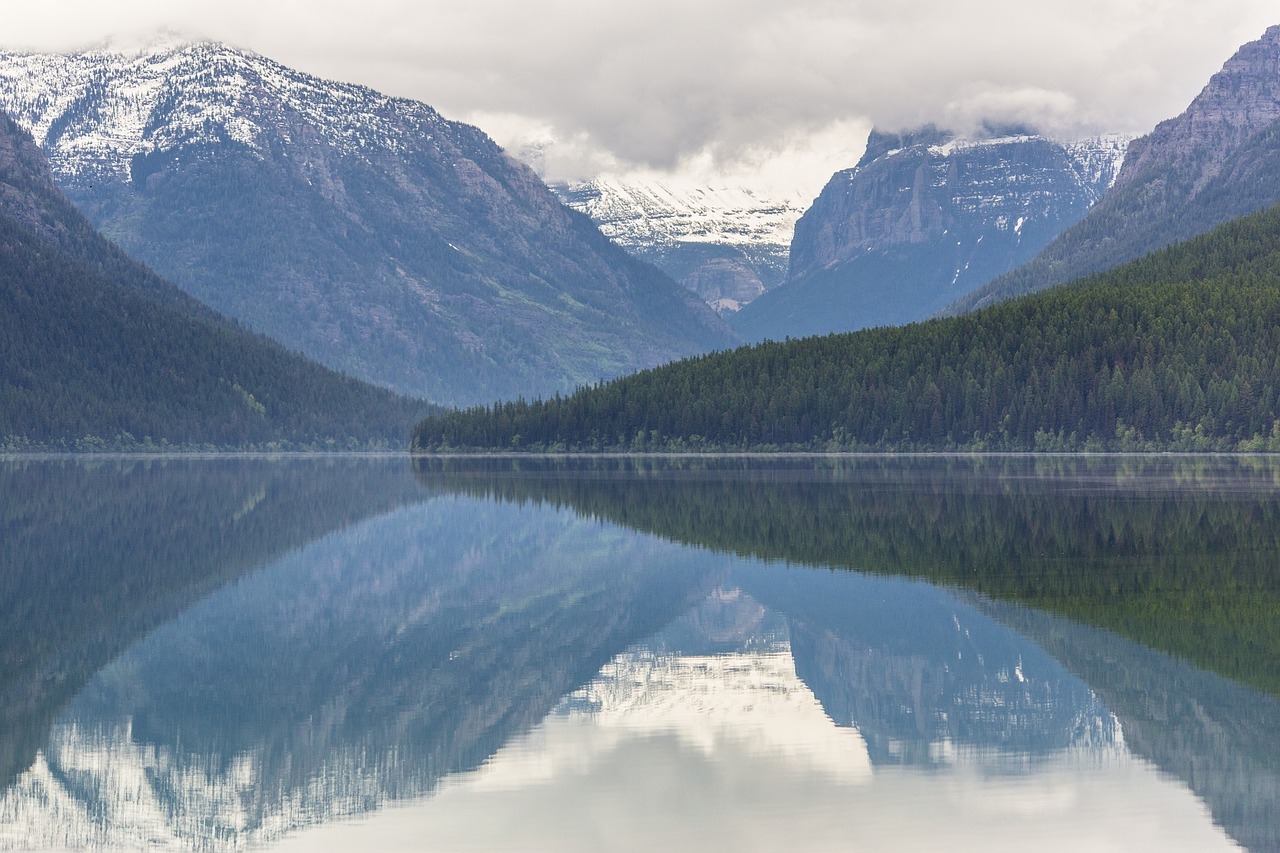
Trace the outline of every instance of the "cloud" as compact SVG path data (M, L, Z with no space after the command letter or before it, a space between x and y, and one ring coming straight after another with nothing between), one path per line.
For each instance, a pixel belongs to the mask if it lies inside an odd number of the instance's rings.
M116 34L132 37L162 28L247 46L292 66L426 101L451 117L477 122L500 115L503 130L486 127L504 145L542 136L544 159L561 172L635 168L674 170L702 157L730 167L763 150L782 151L800 134L869 125L899 128L930 121L964 128L989 120L1029 122L1063 134L1105 131L1144 131L1180 110L1241 43L1258 37L1277 17L1273 0L1127 0L1042 0L1032 3L997 0L800 0L785 4L770 0L478 0L468 3L377 0L315 2L248 0L113 3L64 0L8 12L4 42L7 47L70 48ZM863 139L843 143L853 161Z

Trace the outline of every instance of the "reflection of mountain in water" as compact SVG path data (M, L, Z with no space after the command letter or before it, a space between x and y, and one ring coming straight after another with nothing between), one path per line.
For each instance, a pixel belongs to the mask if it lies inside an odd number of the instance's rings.
M797 674L788 639L787 620L734 588L720 589L659 633L617 654L590 682L564 698L554 712L559 718L589 716L594 729L615 735L591 739L588 748L598 752L615 749L627 737L673 737L689 748L710 756L727 747L782 759L798 772L829 781L861 781L872 775L865 744L855 731L835 727L811 689ZM511 777L529 773L518 761L496 764L484 783L490 785L511 784ZM552 766L541 771L551 777L557 771L554 752ZM539 754L533 762L542 765L546 759ZM516 748L517 756L529 750ZM571 760L584 761L579 753Z
M944 764L954 760L956 751L986 752L1005 761L1034 760L1068 748L1114 748L1120 739L1117 725L1091 690L1033 643L938 588L919 582L846 574L777 571L775 566L744 566L732 575L750 594L787 615L797 674L810 685L836 723L856 726L866 740L875 763Z
M30 766L62 706L102 667L128 646L205 595L259 565L332 530L424 497L402 458L311 458L134 459L20 460L0 462L0 787Z
M566 692L589 679L618 649L666 624L709 590L708 556L546 511L527 523L516 507L442 498L326 537L210 598L155 633L101 673L64 714L40 766L24 776L3 802L5 833L54 846L170 844L228 846L268 840L295 828L373 809L386 801L424 794L446 774L474 768L511 737L544 717Z
M780 570L771 566L736 564L725 580L742 586L713 596L661 633L615 658L600 676L561 707L588 710L635 725L637 719L656 726L687 711L692 719L712 721L734 701L743 707L795 692L781 672L825 710L823 729L837 737L830 725L856 727L874 764L948 764L961 752L993 770L1009 770L1068 749L1116 750L1122 738L1114 720L1089 688L1031 642L944 591L923 583L856 575ZM768 743L769 735L761 730L758 739Z
M1275 567L1280 551L1280 466L1267 458L954 458L771 460L697 458L682 460L416 460L419 477L431 487L557 505L692 545L791 562L924 577L1070 615L1077 621L1041 616L1018 605L987 605L998 619L1025 631L1094 686L1123 726L1129 748L1187 783L1212 810L1215 820L1253 850L1280 850L1274 816L1280 812L1274 757L1280 755L1276 700L1137 645L1134 638L1274 693L1280 691L1280 635L1275 629L1280 590ZM784 588L785 573L766 576L773 588L744 576L741 586L764 604L792 615L790 635L798 670L837 721L856 720L877 760L932 760L955 731L984 744L1029 742L1052 730L1086 741L1108 737L1105 721L1088 712L1073 720L1068 682L1049 677L1029 690L1015 684L1018 661L1007 652L981 651L995 663L962 673L966 620L947 638L944 620L915 635L905 624L879 635L898 645L897 656L879 656L870 623L856 623L821 599L805 601ZM1009 702L1059 726L1015 727L1007 714L984 712ZM969 702L958 709L948 703L967 690ZM841 607L857 612L860 603L841 599ZM938 664L949 642L954 660Z
M1280 851L1280 702L1173 658L1102 631L1031 610L979 600L975 605L1036 641L1091 684L1120 717L1129 747L1173 776L1184 780L1209 805L1215 820L1250 851Z
M1179 655L1209 669L1280 695L1280 632L1275 631L1275 614L1280 611L1280 500L1280 461L1272 457L853 457L764 459L695 456L684 458L415 459L418 474L427 486L511 500L538 500L678 541L743 555L893 575L911 575L1054 611Z
M992 770L1006 770L1008 756L1040 755L1084 744L1088 732L1109 741L1116 733L1090 691L1025 641L939 591L916 582L740 564L557 512L455 498L439 498L329 535L206 599L104 669L64 713L39 761L0 802L0 839L67 847L173 845L223 847L271 841L301 827L324 823L432 792L444 777L473 769L547 716L586 714L621 731L668 732L709 751L729 737L734 749L783 755L796 771L842 781L867 777L873 762L936 763L958 748ZM851 651L880 678L851 678L838 665ZM922 692L920 674L939 682Z
M1108 635L1064 620L1024 630L1098 687L1096 694L1032 641L1007 627L1019 613L910 580L767 565L688 548L526 502L527 498L581 501L647 520L675 517L647 502L671 497L682 535L727 518L749 517L767 531L797 518L791 507L772 519L752 488L705 488L677 469L661 488L631 488L626 477L599 480L516 476L512 503L443 495L334 532L221 589L138 643L95 677L62 714L38 761L0 800L0 846L235 846L270 841L296 830L436 791L445 777L462 778L524 734L589 716L624 734L709 749L730 739L736 756L784 755L783 767L837 784L852 784L882 771L958 766L989 778L1029 772L1072 752L1115 757L1129 745L1187 781L1236 835L1268 850L1262 826L1274 787L1265 757L1280 754L1276 728L1246 711L1261 697L1235 685L1226 702L1208 680L1129 656L1123 643L1096 673L1086 662L1108 650ZM947 514L979 509L978 490L923 478L895 488L922 497L919 517L850 497L867 483L827 479L808 509L845 505L847 516L817 515L805 522L810 547L825 552L875 520L901 520L909 532L883 531L878 554L909 541L913 572L933 553L923 543L939 538L977 560L1020 540L983 522L970 526ZM808 492L801 471L783 472L780 503ZM232 525L253 516L264 503L255 487L230 517ZM1001 508L1027 493L1043 508L1056 505L1022 486L996 496ZM1134 669L1142 669L1142 695L1122 688ZM1223 510L1202 512L1211 532ZM715 501L738 501L741 517ZM722 794L742 783L723 777Z

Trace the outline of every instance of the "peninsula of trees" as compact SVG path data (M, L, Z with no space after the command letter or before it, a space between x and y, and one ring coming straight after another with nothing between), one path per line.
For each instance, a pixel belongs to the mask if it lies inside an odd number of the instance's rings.
M412 440L413 451L598 451L1095 450L1280 450L1280 207L1228 223L1207 234L1090 278L957 317L840 335L774 342L688 359L544 400L508 402L439 414L419 423Z

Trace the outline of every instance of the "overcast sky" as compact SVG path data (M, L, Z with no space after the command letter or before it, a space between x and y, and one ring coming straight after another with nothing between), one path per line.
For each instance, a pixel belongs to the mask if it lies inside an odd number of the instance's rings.
M689 175L745 175L764 182L818 182L858 158L870 126L901 127L930 121L962 129L984 119L1029 121L1062 136L1113 130L1147 132L1157 121L1179 113L1238 46L1280 21L1276 0L871 0L347 0L47 0L6 10L0 45L10 49L73 49L111 38L132 42L164 28L187 37L220 39L322 76L347 80L427 102L449 117L476 123L513 151L538 141L546 147L541 167L552 178L644 170Z

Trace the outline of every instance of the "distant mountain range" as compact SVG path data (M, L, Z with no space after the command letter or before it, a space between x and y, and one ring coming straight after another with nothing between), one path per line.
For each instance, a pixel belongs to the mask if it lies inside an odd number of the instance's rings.
M732 319L735 328L746 340L778 339L901 324L924 319L961 296L1034 256L1063 229L1080 219L1113 182L1125 156L1128 137L1110 136L1063 143L1017 128L992 130L986 137L970 139L930 126L903 133L872 132L863 158L854 168L837 173L795 226L786 283L761 297Z
M88 450L143 445L286 448L299 447L404 446L414 421L435 407L338 374L224 318L137 263L100 235L55 187L45 159L30 137L8 118L0 114L0 450L45 447Z
M9 111L49 155L56 181L94 224L126 250L208 305L314 358L363 379L442 402L464 403L557 391L733 343L732 334L705 304L653 267L636 260L606 239L588 218L563 206L531 170L511 159L478 129L446 120L425 104L387 97L362 87L320 80L245 51L206 43L156 47L131 54L101 51L64 55L0 54L0 109Z
M604 176L590 181L553 184L553 188L569 206L589 215L607 236L636 256L658 266L722 314L730 314L785 280L793 228L808 202L802 191L787 193L724 185L690 187L668 182Z
M1280 26L1274 26L1258 40L1242 46L1181 115L1159 124L1151 134L1133 141L1115 185L1081 221L1061 234L1031 262L955 302L948 311L959 312L1104 270L1205 231L1228 220L1268 208L1280 201Z
M1133 143L1119 135L1063 143L1017 127L991 128L971 139L931 126L901 133L873 132L859 164L836 174L802 217L798 198L726 186L699 188L608 177L552 190L475 128L446 120L427 105L305 75L248 52L208 43L59 55L0 53L0 101L50 158L53 180L105 235L181 287L181 293L104 242L60 200L28 142L9 144L10 181L0 190L15 246L43 240L129 293L124 296L227 334L244 334L237 322L351 376L446 403L465 405L505 398L546 396L676 359L749 342L908 323L942 312L957 312L1100 270L1280 200L1280 26L1240 50L1184 113ZM169 435L160 425L190 418L146 405L134 411L118 402L106 422L62 414L58 435ZM25 417L50 403L36 391L52 366L45 337L6 363L15 412ZM296 420L282 433L253 426L173 435L183 441L315 440L322 435L383 433ZM264 396L233 377L200 404L260 416ZM102 388L140 387L142 356L98 358L117 379L75 392L99 400ZM4 322L37 330L51 312L14 299ZM83 276L46 270L37 275L66 282L71 315L88 305ZM45 428L11 414L0 435L29 436ZM139 316L113 296L92 310ZM93 346L104 352L114 334L98 323ZM29 294L34 275L23 274L10 286ZM609 447L634 442L631 435L601 438ZM37 250L24 263L50 261Z

